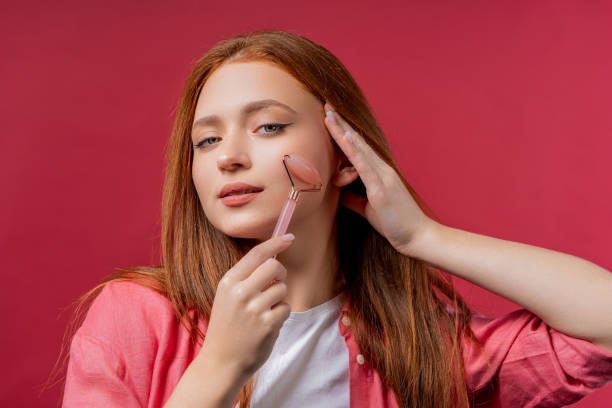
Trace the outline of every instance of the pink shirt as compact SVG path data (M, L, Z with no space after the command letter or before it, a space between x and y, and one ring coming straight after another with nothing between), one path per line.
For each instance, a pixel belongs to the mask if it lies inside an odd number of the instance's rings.
M124 281L109 283L94 301L84 321L72 340L64 396L63 407L161 407L169 398L185 370L200 350L202 344L191 346L187 329L176 320L170 300L150 289L133 282ZM585 340L573 338L548 326L534 314L525 309L518 309L499 318L488 318L475 313L470 325L491 359L492 367L488 368L477 347L465 348L463 353L468 391L473 392L479 407L557 407L573 403L612 381L612 353ZM349 353L350 408L400 408L392 389L383 386L379 375L361 355L350 328L350 321L343 319L348 309L346 303L338 319L338 327L345 340ZM206 334L207 322L201 321L199 328Z

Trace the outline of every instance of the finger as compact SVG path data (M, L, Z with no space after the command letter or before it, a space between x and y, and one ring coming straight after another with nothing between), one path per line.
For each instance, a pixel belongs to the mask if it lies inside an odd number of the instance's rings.
M224 277L233 282L241 281L250 276L253 271L268 259L288 248L291 244L292 240L288 241L284 240L282 236L277 236L261 243L255 246L229 270L227 272Z
M270 310L272 306L282 301L286 298L288 291L287 285L283 282L281 282L272 286L256 296L253 301L257 305L254 307L258 310Z
M286 279L287 273L286 269L277 259L269 258L249 276L241 282L250 293L256 293L264 290L274 281L283 281Z
M332 110L335 118L345 132L349 134L349 141L355 148L355 154L365 153L370 161L372 166L376 166L378 170L383 170L390 167L369 145L359 133L333 108L330 104L326 104L328 108Z
M374 169L372 169L366 157L362 154L358 154L358 150L355 145L348 140L345 129L339 121L338 116L333 110L327 110L325 122L328 127L333 138L340 147L350 162L355 168L366 186L376 181Z
M343 190L342 193L340 204L345 207L357 213L366 219L365 210L368 203L368 199L367 198L345 190Z
M353 165L366 186L371 186L380 182L379 174L388 166L351 126L332 109L328 109L326 115L327 117L325 121L329 128L332 136L336 142L341 148L349 160ZM346 132L352 140L352 143L347 140Z

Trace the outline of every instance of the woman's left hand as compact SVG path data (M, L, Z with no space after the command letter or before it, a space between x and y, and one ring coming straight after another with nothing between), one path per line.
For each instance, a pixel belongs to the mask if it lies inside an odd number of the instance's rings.
M327 114L325 122L332 136L356 170L366 188L367 197L363 197L346 190L342 191L340 204L361 215L399 252L405 255L410 256L410 245L415 239L433 220L422 211L394 169L379 157L376 153L365 141L327 102L324 107ZM330 119L329 110L333 113Z

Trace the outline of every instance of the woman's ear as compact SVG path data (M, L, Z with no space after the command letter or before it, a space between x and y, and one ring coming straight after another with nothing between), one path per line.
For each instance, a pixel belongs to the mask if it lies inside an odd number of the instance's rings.
M349 162L347 158L343 155L342 159L341 159L336 167L336 170L331 180L332 184L338 187L342 187L351 183L356 179L357 179L359 175L353 165Z

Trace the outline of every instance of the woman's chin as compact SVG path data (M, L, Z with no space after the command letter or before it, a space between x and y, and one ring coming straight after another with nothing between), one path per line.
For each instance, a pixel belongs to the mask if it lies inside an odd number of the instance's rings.
M246 222L239 225L235 224L221 229L223 233L233 238L242 239L248 239L255 240L259 242L262 242L268 239L272 236L274 225L264 225Z

